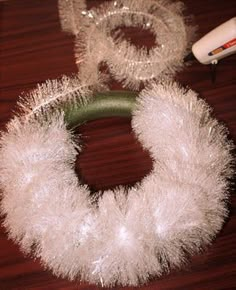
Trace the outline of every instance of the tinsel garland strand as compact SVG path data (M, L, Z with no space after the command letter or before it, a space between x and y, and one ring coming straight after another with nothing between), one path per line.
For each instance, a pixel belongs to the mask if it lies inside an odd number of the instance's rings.
M59 7L62 29L75 35L75 55L79 70L80 76L87 81L92 79L95 83L99 81L99 64L105 62L108 66L112 76L126 87L133 89L138 89L141 83L145 84L152 79L159 78L165 75L171 75L175 72L183 67L184 58L191 46L195 32L195 28L192 24L189 17L185 17L183 13L184 9L183 3L178 1L149 0L145 1L137 0L121 0L105 2L96 7L89 10L85 8L85 1L67 0L59 0ZM139 29L148 30L154 35L155 41L155 46L149 50L145 47L138 49L123 37L117 29L121 27L136 27Z

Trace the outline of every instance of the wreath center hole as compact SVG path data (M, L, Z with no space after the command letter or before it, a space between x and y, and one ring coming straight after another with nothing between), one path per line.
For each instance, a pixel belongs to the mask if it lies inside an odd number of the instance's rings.
M157 45L154 33L147 26L146 30L145 28L136 27L132 26L128 27L122 26L118 26L118 27L112 30L111 34L114 38L115 42L124 40L128 41L132 45L134 45L137 49L146 48L148 52L153 48L157 46ZM148 22L147 25L151 25Z
M141 145L136 138L131 128L130 119L114 117L112 118L106 118L89 122L87 124L80 126L77 131L80 135L80 139L83 145L82 151L78 154L75 166L75 170L80 180L84 184L88 185L92 193L102 190L112 189L120 185L129 187L134 185L148 175L152 168L152 160L148 152L143 150Z

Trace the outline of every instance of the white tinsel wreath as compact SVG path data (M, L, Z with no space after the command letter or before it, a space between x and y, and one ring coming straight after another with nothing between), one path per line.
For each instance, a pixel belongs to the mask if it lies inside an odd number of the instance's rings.
M76 35L75 44L75 51L76 61L79 66L80 76L86 80L91 80L98 81L99 71L99 64L104 61L108 66L113 77L124 85L133 89L137 89L141 83L145 83L150 80L168 74L172 74L183 66L184 58L191 46L195 29L183 14L184 4L178 1L164 0L125 0L107 1L90 10L86 10L85 1L71 0L59 0L59 9L62 26L62 29ZM154 47L149 50L146 47L138 48L129 41L125 40L120 33L115 30L121 27L135 27L141 29L148 30L154 35L155 43Z
M25 109L26 115L15 118L8 126L8 131L2 134L0 144L0 184L3 191L1 209L5 217L4 224L10 237L19 244L22 250L27 253L31 252L58 276L66 277L72 280L78 278L107 286L111 286L117 283L123 285L137 285L148 280L150 276L160 276L171 268L178 267L185 261L186 253L193 254L208 244L220 229L227 213L226 204L228 183L227 179L231 174L231 144L226 137L227 130L210 116L210 109L204 101L197 98L196 93L182 89L176 84L155 84L141 93L137 100L132 119L132 127L144 148L148 149L153 159L153 170L141 183L130 189L127 195L124 188L105 191L96 205L92 203L89 190L80 183L74 171L74 164L77 153L72 133L66 128L63 113L47 113L50 104L56 97L44 97L52 91L63 95L63 87L70 88L67 80L66 84L49 83L40 87L32 93L30 104ZM43 105L46 105L47 118L44 119ZM31 116L28 110L32 111L37 103L37 108ZM81 95L73 93L73 99ZM43 101L36 100L43 97Z

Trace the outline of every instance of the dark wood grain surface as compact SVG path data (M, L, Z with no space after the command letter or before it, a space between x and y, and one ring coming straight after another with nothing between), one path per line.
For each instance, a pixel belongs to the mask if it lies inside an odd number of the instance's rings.
M34 88L36 84L49 79L57 78L63 74L70 75L77 72L73 54L73 38L61 32L58 16L56 0L13 0L0 2L1 65L0 70L1 77L0 114L0 130L4 129L6 123L10 118L20 92ZM90 186L92 190L111 188L117 185L126 184L134 184L150 171L152 163L148 153L143 151L132 133L129 119L115 118L109 118L88 123L80 128L85 146L82 154L78 159L77 165L78 173ZM223 228L211 247L202 254L192 258L191 263L184 269L152 281L139 289L180 290L232 290L236 288L236 199L232 190L230 210L230 215ZM217 69L217 82L213 85L210 80L209 67L196 63L184 69L177 77L179 81L195 90L213 106L215 115L229 127L232 138L236 141L236 54L221 61ZM42 268L39 261L24 256L13 242L8 240L3 228L0 228L0 290L10 290L17 289L22 290L35 289L39 290L56 289L71 289L85 290L100 289L95 286L77 282L72 282L54 277L51 273ZM195 16L195 21L199 27L198 32L199 37L223 22L236 15L236 0L184 0L189 12ZM151 43L148 35L137 33L135 41ZM91 6L99 1L88 1ZM114 89L120 86L114 83Z

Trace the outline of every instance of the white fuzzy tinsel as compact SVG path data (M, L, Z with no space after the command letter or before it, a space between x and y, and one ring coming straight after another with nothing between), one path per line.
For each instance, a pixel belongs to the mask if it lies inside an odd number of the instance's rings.
M190 17L185 17L183 13L184 5L181 1L163 0L126 0L106 1L91 10L86 10L86 1L76 0L59 0L59 12L63 31L69 32L75 35L75 53L76 61L79 67L80 76L87 81L92 78L96 82L98 78L99 68L100 63L105 62L108 66L111 73L114 78L125 86L134 89L138 89L141 83L145 84L151 80L167 74L172 74L182 67L184 62L184 58L191 46L195 30L195 27L191 24ZM129 41L124 38L120 32L120 27L135 27L141 30L148 30L154 35L155 45L149 51L146 47L138 48Z
M89 189L81 184L74 171L74 164L77 153L72 133L66 129L63 113L53 114L44 121L17 117L9 124L7 132L2 133L0 144L0 182L2 194L1 210L5 217L4 224L10 238L17 242L25 253L32 253L57 275L71 279L81 279L111 287L117 283L123 285L135 285L146 282L150 276L159 276L172 268L179 267L185 262L186 254L194 254L210 243L222 226L227 213L226 205L228 186L228 179L231 175L231 153L232 145L227 139L227 130L211 117L208 105L191 90L186 91L173 82L166 84L154 84L142 92L137 100L137 104L133 113L132 124L133 130L144 148L148 149L153 159L153 170L137 185L127 191L122 187L113 191L105 191L96 205L91 201ZM34 93L35 98L43 93L41 85Z

